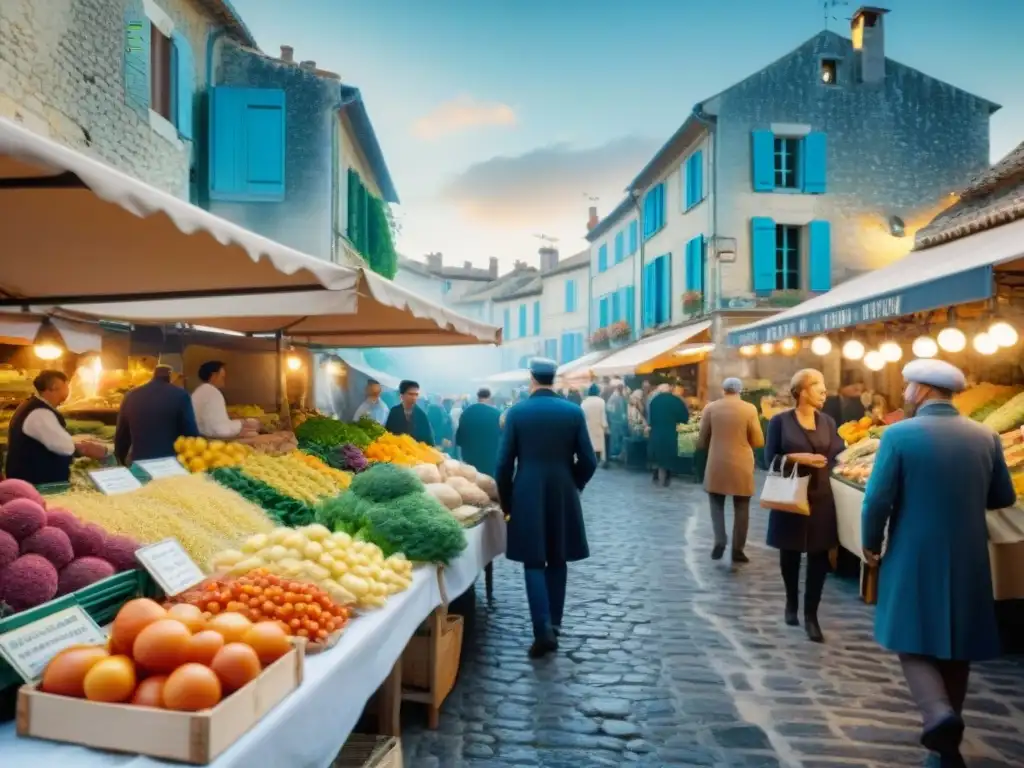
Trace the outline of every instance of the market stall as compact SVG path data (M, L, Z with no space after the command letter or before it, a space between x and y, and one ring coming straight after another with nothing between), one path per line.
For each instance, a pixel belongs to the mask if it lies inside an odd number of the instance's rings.
M711 325L710 321L703 321L669 329L652 334L614 352L590 365L590 373L596 377L607 377L646 374L660 369L673 368L682 365L699 365L713 349L713 345L707 340Z
M606 350L594 350L559 366L556 373L556 386L570 388L581 388L590 384L593 379L591 367L610 355L614 350L608 349Z

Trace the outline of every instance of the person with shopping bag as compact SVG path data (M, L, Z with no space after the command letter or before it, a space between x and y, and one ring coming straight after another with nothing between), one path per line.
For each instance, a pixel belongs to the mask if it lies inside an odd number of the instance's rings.
M965 766L959 749L965 727L962 716L971 662L997 658L1001 652L992 585L986 510L1012 506L1017 498L998 435L988 428L960 415L950 399L966 387L964 374L952 364L936 360L915 360L904 366L906 419L885 431L866 490L862 511L862 544L868 564L879 563L878 600L875 615L875 637L881 646L898 654L907 684L923 718L922 745L939 755L940 766Z
M786 594L784 622L791 626L799 626L799 579L801 563L806 553L806 581L804 603L804 628L811 642L824 642L824 636L818 620L818 610L827 574L830 568L829 551L839 545L835 504L830 483L829 470L844 447L832 418L820 411L827 396L823 375L815 369L803 369L793 376L789 387L796 407L775 415L769 423L765 448L765 459L771 471L761 498L761 506L770 509L766 544L780 551L780 566ZM790 478L785 483L772 479L779 477ZM781 488L776 499L772 490Z

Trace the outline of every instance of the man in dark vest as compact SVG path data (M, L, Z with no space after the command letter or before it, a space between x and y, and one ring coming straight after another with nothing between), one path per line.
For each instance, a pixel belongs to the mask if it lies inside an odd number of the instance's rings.
M66 429L65 418L55 409L67 399L69 392L68 377L60 371L44 370L32 381L37 393L20 405L11 420L8 431L8 452L6 462L6 477L24 480L35 485L69 482L72 459L76 454L98 459L106 456L106 449L98 443L87 441L76 443Z
M120 463L126 465L131 461L170 457L175 455L174 444L179 436L198 437L199 433L192 401L187 391L171 382L172 370L168 365L157 365L151 381L131 391L125 396L120 410L115 435L114 455Z

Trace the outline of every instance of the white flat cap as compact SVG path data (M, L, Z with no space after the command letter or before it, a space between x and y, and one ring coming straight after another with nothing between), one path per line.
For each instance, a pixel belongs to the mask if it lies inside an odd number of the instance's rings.
M903 368L902 375L906 381L922 384L954 392L962 392L966 387L966 380L962 371L955 366L942 360L928 359L917 359L910 362Z

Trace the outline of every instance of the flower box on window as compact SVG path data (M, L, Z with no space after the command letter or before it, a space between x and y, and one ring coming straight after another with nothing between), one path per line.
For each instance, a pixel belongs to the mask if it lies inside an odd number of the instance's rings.
M608 336L611 341L622 341L627 340L631 337L632 331L629 324L625 321L617 321L604 330L606 331Z
M592 348L601 350L609 348L611 340L607 328L599 328L590 336L590 345Z
M686 316L697 314L703 309L703 294L699 291L687 291L682 296L682 311Z

